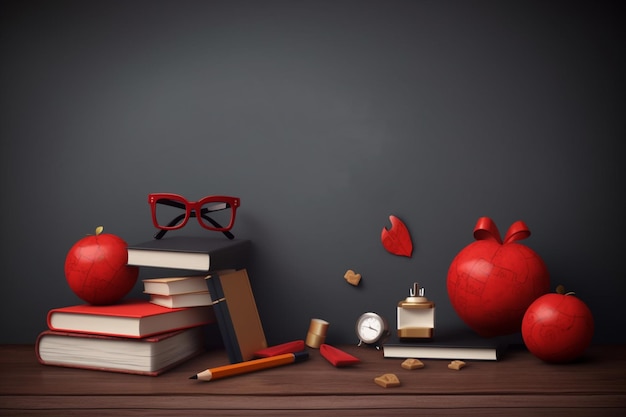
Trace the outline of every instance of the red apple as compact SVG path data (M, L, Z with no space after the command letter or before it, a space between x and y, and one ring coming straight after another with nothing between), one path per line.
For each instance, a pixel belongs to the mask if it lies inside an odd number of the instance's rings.
M496 226L489 217L481 217L473 230L476 241L465 247L452 261L447 275L447 291L452 305L459 316L468 326L481 336L490 337L511 334L520 332L522 319L527 308L535 299L549 291L549 274L546 266L538 254L528 247L516 242L529 236L530 232L522 221L515 222L509 229L503 242Z
M525 313L522 324L522 336L525 344L529 351L537 357L547 362L569 362L580 357L591 343L594 331L594 323L592 313L586 304L571 293L564 294L564 291L560 285L556 293L545 294L533 302Z
M135 285L139 271L138 267L127 265L127 245L125 241L113 234L102 234L102 226L96 228L96 234L85 237L72 246L67 255L65 262L65 274L67 282L74 293L83 300L94 305L102 305L113 304L125 296Z

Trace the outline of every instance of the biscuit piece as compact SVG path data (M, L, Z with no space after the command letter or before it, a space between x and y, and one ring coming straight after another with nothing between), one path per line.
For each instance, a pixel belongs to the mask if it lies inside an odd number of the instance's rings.
M466 366L466 363L462 361L458 360L453 360L455 361L451 361L449 365L448 363L448 368L454 370L459 370Z
M358 286L360 282L361 278L361 274L356 273L352 270L347 270L345 274L344 275L345 280L350 284L354 286Z
M408 370L420 369L424 367L424 364L420 360L412 358L409 358L402 362L401 367Z
M388 373L390 374L384 374L374 379L375 383L380 386L386 388L391 387L395 387L400 385L400 381L395 374Z

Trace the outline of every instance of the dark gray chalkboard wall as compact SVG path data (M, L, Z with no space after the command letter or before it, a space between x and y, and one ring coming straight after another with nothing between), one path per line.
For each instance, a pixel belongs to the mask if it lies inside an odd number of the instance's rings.
M553 287L562 282L588 303L597 318L597 342L624 342L626 286L622 259L625 247L624 159L625 61L621 16L609 2L495 1L21 1L3 2L0 26L2 217L2 290L0 343L32 343L43 328L48 309L79 302L64 281L64 257L72 244L99 225L132 243L151 238L153 231L146 197L149 192L176 192L193 199L212 194L232 194L242 199L234 234L254 241L254 259L249 271L270 344L304 337L312 316L330 321L328 343L355 343L353 324L359 313L374 309L395 324L395 307L415 279L425 285L436 304L439 325L460 323L447 298L445 283L448 266L457 252L472 241L473 226L480 215L493 217L503 233L514 220L523 219L534 234L524 242L540 254L549 267ZM411 259L390 255L380 245L380 233L391 213L405 220L416 247ZM356 288L344 283L343 274L349 268L361 273L364 281ZM185 233L206 233L191 222ZM139 282L132 294L142 295ZM155 274L144 269L142 279Z

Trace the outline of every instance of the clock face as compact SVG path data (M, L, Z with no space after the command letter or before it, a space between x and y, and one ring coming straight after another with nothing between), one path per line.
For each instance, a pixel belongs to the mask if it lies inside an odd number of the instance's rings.
M386 322L381 317L374 313L365 313L358 319L356 329L357 334L362 342L367 343L375 343L384 335L387 330Z

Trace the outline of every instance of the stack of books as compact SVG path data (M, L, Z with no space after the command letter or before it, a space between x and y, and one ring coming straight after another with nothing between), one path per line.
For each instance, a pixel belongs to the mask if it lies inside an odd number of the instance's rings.
M98 306L83 304L53 309L49 311L47 317L48 329L39 334L36 344L37 358L42 364L149 375L156 376L198 354L204 350L204 341L201 326L215 322L214 310L209 306L171 309L157 305L146 300L125 300L114 305Z
M172 277L168 279L152 279L144 280L144 291L150 294L152 302L162 303L169 306L182 305L177 303L195 303L202 299L207 300L207 294L202 294L206 286L225 349L232 364L252 359L256 351L267 348L267 343L246 268L250 257L251 241L243 239L228 240L221 237L199 237L175 236L146 242L128 247L128 264L143 267L149 267L170 270L191 270L204 275L193 280L188 277Z
M52 309L47 316L48 329L38 335L35 354L42 364L157 376L205 350L204 332L206 325L218 323L221 335L232 362L250 359L249 350L255 351L267 346L245 268L249 258L250 241L195 237L172 237L143 243L128 247L128 265L165 269L190 270L203 275L148 279L144 280L144 291L150 299L125 300L114 305L98 306L84 304ZM225 287L233 291L222 290L222 280L226 281Z

